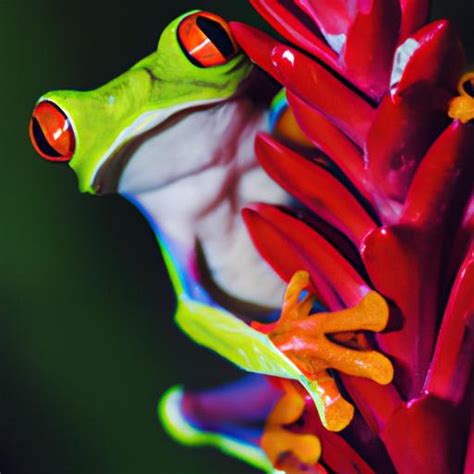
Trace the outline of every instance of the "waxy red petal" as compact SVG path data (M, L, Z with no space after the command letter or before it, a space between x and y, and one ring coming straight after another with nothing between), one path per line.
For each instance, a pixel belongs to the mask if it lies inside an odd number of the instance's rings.
M466 391L474 359L474 339L472 335L474 331L474 241L472 241L464 261L460 268L452 289L440 330L430 370L425 388L426 392L455 403L460 403Z
M368 169L372 182L376 184L381 195L400 202L404 201L412 178L420 161L434 140L446 126L448 122L446 113L448 98L445 92L421 84L410 89L396 101L392 99L390 95L386 95L378 109L371 129L368 135L366 152Z
M286 1L264 0L250 0L255 9L259 12L272 27L285 38L312 54L342 74L345 70L338 61L338 55L320 38L320 34L315 26L311 25L307 18L302 14L298 14L297 8L291 5L291 2Z
M230 22L230 27L233 34L240 46L249 57L254 62L268 73L275 77L276 71L271 61L271 51L279 43L270 36L257 29L240 22Z
M474 128L470 125L455 121L446 129L434 143L421 163L414 177L407 197L406 206L401 221L415 226L421 229L436 229L440 228L449 233L451 228L446 228L446 220L454 228L458 227L462 218L462 214L470 198L474 185L474 162L472 158L474 153Z
M395 331L377 335L378 343L385 353L393 357L398 365L395 370L395 382L403 394L412 396L419 392L423 384L432 350L435 336L436 313L439 283L439 246L410 226L397 225L378 229L370 234L365 240L362 253L362 257L370 277L377 291L395 303L401 312L402 318L392 312L392 319L396 327Z
M284 46L278 46L273 49L272 60L282 80L283 85L306 101L325 115L361 148L365 143L368 131L373 121L374 115L374 110L368 102L351 90L319 64L294 49Z
M312 19L329 43L328 36L333 36L346 35L356 13L355 9L348 9L345 0L295 0L295 3Z
M410 37L397 51L394 61L394 67L398 74L392 75L392 81L397 80L391 84L391 93L394 98L401 95L408 89L414 85L421 83L444 88L450 91L455 90L464 62L464 54L462 45L452 25L446 20L440 20L425 26ZM406 60L406 54L410 54L408 60L401 71L398 71Z
M426 22L428 16L429 4L429 0L400 0L400 2L402 13L400 39L402 40L414 32Z
M429 474L441 474L462 472L463 455L464 447L462 443L456 441L464 438L465 424L461 413L450 404L432 397L425 397L408 402L395 413L381 434L382 438L398 473L425 473L428 466Z
M330 472L349 474L375 474L375 472L353 448L339 435L331 432L323 428L318 436L321 440L323 446L322 461L331 469Z
M463 474L468 474L474 472L474 409L472 408L474 405L474 400L472 400L471 403L470 424L467 443L465 461ZM473 393L472 389L470 393Z
M461 225L456 231L450 249L447 249L448 257L448 262L446 270L446 283L443 289L446 293L450 291L451 284L455 277L474 238L474 189L464 214Z
M349 190L327 170L319 166L289 149L267 135L260 134L257 138L255 146L258 159L263 167L270 176L274 180L322 218L340 230L352 240L356 246L360 246L365 235L375 228L375 223Z
M366 275L360 255L358 250L350 240L342 233L323 219L312 213L298 210L295 214L296 216L315 230L334 246L349 263L362 275Z
M396 474L389 457L388 453L378 435L372 431L357 411L352 422L346 429L344 433L344 437L358 453L360 453L373 469L377 473L392 474Z
M388 422L393 413L402 405L402 400L394 384L385 385L381 385L367 379L341 374L341 378L346 388L365 421L371 429L373 433L379 433Z
M348 33L344 53L344 61L346 65L349 77L361 87L364 92L372 97L378 98L388 89L392 60L398 39L401 15L400 6L397 0L372 0L369 11L360 11L357 16Z
M310 397L306 395L306 411L304 420L304 424L300 429L296 429L296 432L316 434L320 440L323 448L322 453L322 461L330 468L331 472L349 474L370 474L374 473L373 469L369 466L353 447L341 436L324 428L322 424L315 408L314 403Z
M367 180L362 153L358 147L320 112L308 104L291 91L287 91L287 96L289 104L299 125L315 146L328 155L350 180L360 194L369 202L373 205L373 200L371 191L372 187L371 183Z
M263 204L254 204L243 209L242 214L250 235L257 249L263 257L285 281L289 281L295 272L301 270L309 271L314 286L314 290L320 302L332 311L357 304L370 289L357 272L341 254L326 240L318 233L300 220L271 205Z
M284 232L279 229L270 222L260 216L255 210L244 208L242 214L245 223L256 248L264 259L268 262L279 276L288 283L293 274L300 269L305 269L310 273L312 282L312 290L319 302L329 308L340 309L342 305L332 287L323 277L317 269L313 266L311 261L301 254L291 240L287 238ZM253 327L260 331L260 324L254 324ZM284 249L284 256L280 252Z
M442 269L442 249L450 247L450 241L445 240L450 234L450 226L457 228L472 191L474 176L472 157L474 153L474 135L472 127L454 121L441 135L430 149L418 169L411 185L404 213L398 225L377 229L366 238L362 256L368 272L376 289L395 303L401 311L403 318L403 330L379 335L377 339L384 350L395 358L400 365L395 377L405 394L416 394L422 388L433 346L437 322L437 311Z

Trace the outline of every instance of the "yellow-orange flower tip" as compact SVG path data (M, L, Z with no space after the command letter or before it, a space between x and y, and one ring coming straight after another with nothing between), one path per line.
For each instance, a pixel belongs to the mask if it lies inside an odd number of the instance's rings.
M458 88L459 96L452 99L449 105L448 114L450 118L459 120L463 123L466 123L474 119L474 71L472 71L464 74L461 78L458 84Z

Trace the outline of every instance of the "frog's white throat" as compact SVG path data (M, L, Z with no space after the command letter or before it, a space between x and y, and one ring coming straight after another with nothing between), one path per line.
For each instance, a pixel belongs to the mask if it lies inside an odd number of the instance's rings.
M249 100L237 99L206 109L200 110L184 116L140 145L122 173L119 185L119 192L132 197L145 211L154 226L158 228L161 235L170 243L171 257L186 273L190 272L194 261L195 243L199 241L213 280L225 293L251 303L279 308L283 292L283 283L259 256L253 246L241 218L240 209L248 202L262 201L280 204L288 203L288 195L269 179L257 163L254 154L254 139L257 132L266 129L266 112L256 108Z

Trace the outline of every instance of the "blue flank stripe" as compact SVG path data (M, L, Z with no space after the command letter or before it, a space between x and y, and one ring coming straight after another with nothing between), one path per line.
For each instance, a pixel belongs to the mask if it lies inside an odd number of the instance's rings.
M275 96L272 101L270 110L269 115L269 129L270 133L273 133L280 118L282 114L288 107L288 102L285 89L281 89Z
M190 298L192 294L188 278L185 270L174 257L171 244L165 239L158 225L146 208L141 203L135 196L127 193L122 193L121 195L135 206L142 214L144 216L151 227L163 251L167 253L171 258L185 292Z

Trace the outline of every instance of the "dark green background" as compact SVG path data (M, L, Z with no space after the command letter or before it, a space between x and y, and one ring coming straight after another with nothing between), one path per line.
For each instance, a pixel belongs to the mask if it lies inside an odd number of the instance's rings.
M62 88L91 89L114 77L154 49L159 33L171 19L192 8L209 9L230 18L261 24L247 2L222 0L202 2L175 0L168 2L90 0L77 2L0 0L1 100L1 174L2 180L0 250L0 473L56 474L251 473L251 469L210 449L188 449L175 444L162 432L155 415L157 398L168 386L183 382L195 387L213 385L236 376L237 371L224 361L193 344L172 325L173 296L155 241L143 218L131 205L116 197L97 198L79 194L74 175L67 166L56 166L39 160L28 143L27 128L29 114L37 97L47 90ZM474 49L474 8L472 0L437 1L433 17L454 16L472 53Z

